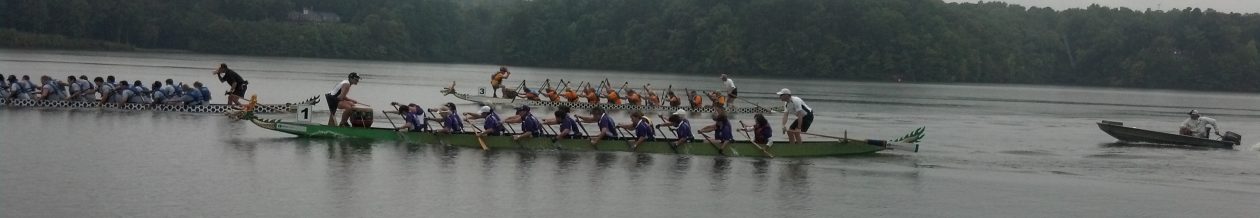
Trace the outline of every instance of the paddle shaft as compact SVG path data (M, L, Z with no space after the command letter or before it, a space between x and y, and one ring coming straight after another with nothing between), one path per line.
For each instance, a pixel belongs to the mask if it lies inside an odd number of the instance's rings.
M751 137L748 131L743 131L744 135L748 138L749 142L751 143L769 157L774 158L774 155L769 152L765 147L757 143L755 139ZM741 127L746 126L742 120L740 120Z
M473 124L467 119L464 120L475 129L477 132L475 136L479 143L479 144L483 150L483 151L488 150L488 147L484 141L483 137L479 134L486 131L484 131L484 130L474 124Z
M719 154L725 156L725 154L722 148L714 143L712 138L705 133L701 132L700 135L706 139L706 142L712 146L717 150Z

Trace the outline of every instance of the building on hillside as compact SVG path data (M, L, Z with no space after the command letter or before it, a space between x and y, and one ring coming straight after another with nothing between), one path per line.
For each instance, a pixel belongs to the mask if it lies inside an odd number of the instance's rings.
M293 11L288 13L288 20L295 22L340 22L341 20L340 16L334 13L326 12L322 12L314 11L311 7L307 7L302 9L302 11Z

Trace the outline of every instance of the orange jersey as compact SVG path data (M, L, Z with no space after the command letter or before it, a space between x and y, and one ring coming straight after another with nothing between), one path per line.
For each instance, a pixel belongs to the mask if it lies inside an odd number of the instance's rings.
M692 100L691 105L694 108L701 107L703 103L703 98L699 95L695 95Z
M586 96L588 103L593 104L598 104L600 100L599 96L594 92L592 91L588 91L586 94Z
M563 95L565 95L564 96L568 102L577 102L578 98L577 93L571 90L566 90Z
M713 99L714 101L713 106L716 107L722 107L726 104L726 100L725 96L718 96L718 97Z
M612 104L621 104L621 100L619 96L616 92L609 92L607 98L607 103Z
M628 100L629 103L633 105L640 105L642 101L642 99L640 95L636 93L632 93L634 94L629 95Z
M546 97L548 97L550 101L559 101L559 95L556 91L552 90L548 90L546 94Z

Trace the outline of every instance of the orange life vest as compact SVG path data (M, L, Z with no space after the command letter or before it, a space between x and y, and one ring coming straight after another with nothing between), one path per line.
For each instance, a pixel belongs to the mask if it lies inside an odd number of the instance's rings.
M611 90L608 94L607 99L607 103L612 104L620 104L622 103L620 98L617 93L618 92L612 91Z
M691 105L693 108L697 108L703 106L703 100L702 96L698 95L694 95L692 100Z
M559 95L556 91L552 90L547 90L546 96L548 97L550 101L559 101Z
M578 97L574 91L570 90L566 90L564 93L564 97L569 101L567 102L576 102L578 99Z
M586 94L586 96L588 103L593 104L598 104L600 100L598 95L593 91L589 91L589 89Z
M642 101L642 99L640 95L636 93L632 93L628 98L628 102L633 105L640 105Z

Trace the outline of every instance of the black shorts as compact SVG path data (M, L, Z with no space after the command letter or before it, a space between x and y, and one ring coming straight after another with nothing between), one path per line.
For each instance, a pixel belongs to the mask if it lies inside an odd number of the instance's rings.
M328 107L331 112L332 113L336 113L335 112L338 107L339 101L338 97L330 94L325 94L326 100Z
M240 97L244 97L247 89L247 83L243 83L241 84L237 84L233 89L234 91L230 94L232 95Z
M805 123L801 124L800 131L803 132L807 132L811 125L813 120L814 116L810 111L806 116L801 119L799 119ZM792 129L796 128L797 124L798 124L797 121L793 121L788 128Z
M732 99L737 98L738 90L739 89L735 88L731 90L729 94L728 92L728 97Z

